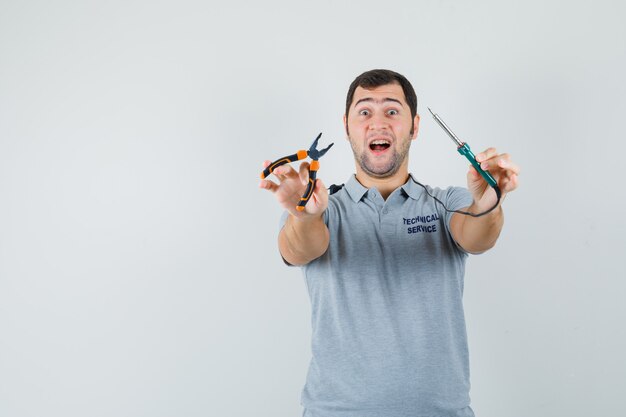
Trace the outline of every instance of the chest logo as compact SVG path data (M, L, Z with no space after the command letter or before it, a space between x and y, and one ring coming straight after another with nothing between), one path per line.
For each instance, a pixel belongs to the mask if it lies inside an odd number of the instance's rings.
M407 231L408 234L423 233L432 233L437 232L438 228L438 222L440 218L439 214L434 213L430 215L418 216L410 218L403 218L403 224L408 226Z

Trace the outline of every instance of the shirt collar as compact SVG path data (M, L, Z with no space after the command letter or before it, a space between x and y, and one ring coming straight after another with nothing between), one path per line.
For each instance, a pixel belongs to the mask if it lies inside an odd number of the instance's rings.
M368 188L364 187L356 178L354 173L347 182L345 187L349 195L355 203L359 202L362 198L367 192Z
M417 201L423 192L423 188L419 185L411 173L406 183L403 185L401 187L408 196Z
M345 187L348 193L351 198L355 203L359 202L368 191L369 189L363 186L356 178L354 173L347 182ZM409 197L415 200L419 199L420 196L423 191L422 187L418 185L412 175L410 174L408 179L406 183L400 187Z

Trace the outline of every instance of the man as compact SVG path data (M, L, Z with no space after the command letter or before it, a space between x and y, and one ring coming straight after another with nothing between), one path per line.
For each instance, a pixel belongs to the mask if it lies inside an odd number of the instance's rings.
M467 177L468 189L452 187L443 190L419 185L408 173L408 151L419 130L416 95L412 86L402 75L389 70L372 70L359 75L349 88L343 122L355 157L356 172L343 187L330 196L319 178L313 195L303 212L294 209L306 187L308 163L302 163L298 174L288 164L273 170L280 184L264 179L259 187L272 191L285 211L279 236L279 250L286 263L302 266L312 305L312 358L302 396L305 417L364 417L471 416L468 349L462 301L465 261L469 253L479 254L494 246L503 225L502 206L479 218L448 211L428 193L442 201L448 209L481 213L493 207L497 201L495 193L471 165ZM518 168L507 155L490 148L475 157L497 180L503 198L517 187Z

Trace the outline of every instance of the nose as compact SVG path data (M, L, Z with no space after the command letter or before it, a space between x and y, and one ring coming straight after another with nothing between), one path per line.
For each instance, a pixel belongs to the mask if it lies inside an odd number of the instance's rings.
M383 130L388 128L388 124L386 120L384 115L380 113L376 113L370 118L370 122L368 126L369 130Z

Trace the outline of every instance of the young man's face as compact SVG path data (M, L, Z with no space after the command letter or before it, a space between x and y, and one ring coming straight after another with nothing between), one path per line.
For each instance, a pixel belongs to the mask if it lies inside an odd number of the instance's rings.
M356 161L367 175L379 178L389 177L395 174L406 161L411 141L417 137L419 121L419 115L413 120L401 86L395 83L381 86L368 90L361 87L356 88L347 118L344 115L344 122Z

